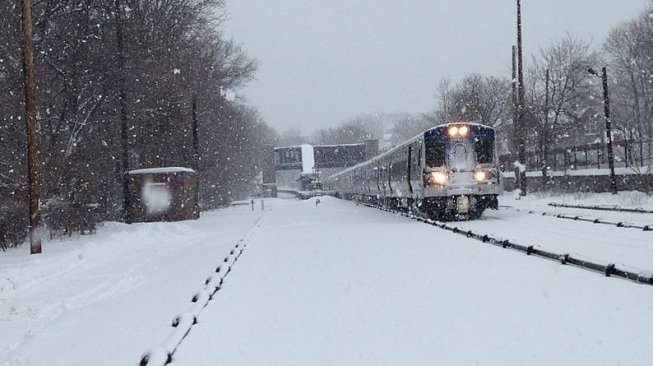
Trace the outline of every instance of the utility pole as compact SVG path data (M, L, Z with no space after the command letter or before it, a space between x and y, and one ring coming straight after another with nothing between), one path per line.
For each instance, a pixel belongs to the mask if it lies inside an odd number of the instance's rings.
M198 131L197 108L197 95L193 93L192 100L192 140L193 154L192 152L193 158L193 169L197 172L199 168L199 161L200 157L199 150Z
M601 76L603 89L603 100L605 120L606 136L606 143L610 173L610 190L613 195L618 193L616 177L614 167L614 154L613 149L611 127L610 108L609 97L608 82L607 67L603 67ZM598 76L598 73L593 69L589 67L588 72L593 75Z
M549 142L549 95L550 75L550 71L547 67L546 71L545 92L544 122L543 134L542 143L543 158L542 169L543 187L546 187L547 181L548 150Z
M192 155L193 165L193 170L195 170L196 179L196 183L195 190L196 188L195 201L196 217L199 218L199 203L200 199L199 184L200 177L199 176L199 168L200 154L199 149L198 130L197 107L197 95L193 93L192 100L192 141L193 151Z
M510 147L511 153L518 145L518 143L514 144L519 126L518 125L518 109L517 84L518 83L517 76L516 46L512 45L512 50L512 103L512 107L513 117L512 115L513 124L511 134L511 149ZM520 177L519 175L519 171L516 166L513 166L515 174L515 178L518 186ZM511 154L511 159L513 158Z
M612 194L617 194L617 185L615 173L614 161L614 157L611 128L610 107L608 83L607 67L602 67L602 77L604 100L604 109L606 130L607 140L608 160L610 172L610 176L611 180L610 186Z
M30 0L22 0L22 20L23 42L23 62L25 103L27 130L28 160L29 208L30 222L30 254L38 254L42 252L42 247L40 234L41 220L40 207L41 185L41 171L40 152L38 136L36 97L36 90L34 56L32 33L32 16Z
M517 0L517 31L518 65L518 127L517 131L518 145L519 177L520 196L525 196L527 192L526 171L526 143L525 139L526 131L526 127L524 121L525 108L523 67L522 46L522 31L521 8L521 0Z
M123 206L123 219L125 223L131 223L131 218L129 213L130 203L129 175L129 149L128 122L126 106L125 68L124 45L122 22L122 8L120 0L115 0L115 13L116 29L117 51L117 58L119 70L119 94L120 108L121 130L121 156L122 172L121 176L122 180Z

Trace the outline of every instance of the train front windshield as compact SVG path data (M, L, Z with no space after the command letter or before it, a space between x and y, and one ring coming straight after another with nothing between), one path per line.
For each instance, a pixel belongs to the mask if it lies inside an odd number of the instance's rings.
M430 136L425 139L425 151L426 165L431 168L455 165L461 165L464 160L465 165L486 164L490 164L494 162L494 131L482 130L475 133L470 133L470 137L452 139L442 135L438 135Z
M494 142L492 139L484 138L476 138L474 143L474 147L476 158L476 162L479 164L489 164L493 162L494 156Z
M429 167L439 167L445 165L446 147L446 143L444 140L434 139L426 139L425 150L426 165Z

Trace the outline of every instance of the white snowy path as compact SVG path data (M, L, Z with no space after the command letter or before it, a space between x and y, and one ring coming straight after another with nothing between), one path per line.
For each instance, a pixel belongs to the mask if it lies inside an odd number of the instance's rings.
M248 233L261 215L260 211L252 212L249 207L243 206L203 214L199 221L126 225L109 222L95 235L44 244L44 254L30 257L28 245L5 253L0 252L0 366L54 365L136 365L145 350L159 344L170 331L171 318L189 308L191 296L203 288L204 282L237 241Z
M246 250L218 295L201 314L198 323L176 353L173 365L509 365L649 365L653 357L650 337L653 321L650 311L653 295L653 287L611 278L491 246L381 211L326 197L320 197L321 204L315 207L314 200L304 201L278 200L265 202L268 209L259 228L249 238ZM495 223L510 226L511 217Z

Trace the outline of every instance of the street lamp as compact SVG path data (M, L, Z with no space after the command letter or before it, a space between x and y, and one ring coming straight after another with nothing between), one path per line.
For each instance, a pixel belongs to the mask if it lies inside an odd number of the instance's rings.
M610 113L609 96L608 85L607 68L603 66L601 75L603 87L603 100L605 119L606 131L607 145L608 161L610 172L610 189L612 194L617 194L617 184L614 167L614 157L612 141L611 124ZM598 72L592 68L590 68L586 71L593 75L599 77Z

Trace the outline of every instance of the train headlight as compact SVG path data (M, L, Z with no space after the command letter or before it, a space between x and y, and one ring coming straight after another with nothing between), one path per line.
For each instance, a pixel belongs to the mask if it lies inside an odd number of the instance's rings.
M446 172L436 171L438 172L434 172L430 173L429 181L430 185L438 185L443 186L447 184L448 182L448 175Z
M460 137L465 137L468 135L469 131L469 127L464 125L462 126L450 126L448 129L448 133L449 137L453 138Z
M484 182L490 179L490 173L485 171L477 171L474 173L474 177L477 182Z

